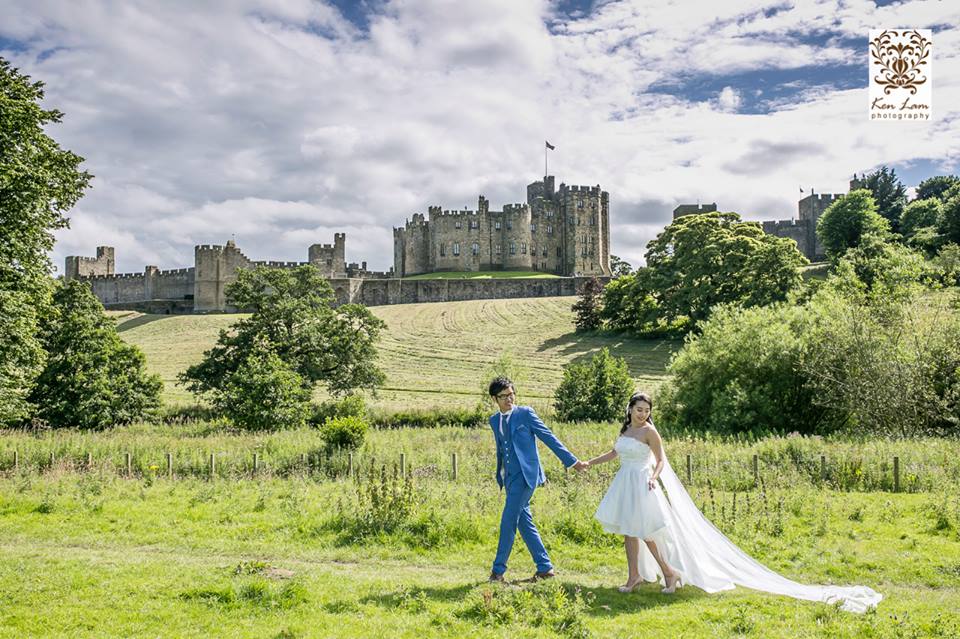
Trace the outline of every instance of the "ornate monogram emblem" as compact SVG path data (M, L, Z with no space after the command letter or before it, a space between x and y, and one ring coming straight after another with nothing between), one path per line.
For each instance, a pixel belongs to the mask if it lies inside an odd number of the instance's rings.
M878 74L872 79L877 85L883 87L883 93L889 95L893 89L907 89L914 96L919 86L927 83L927 78L922 72L921 68L927 65L930 54L930 40L922 36L917 30L907 31L898 31L886 30L870 41L870 53L873 63L881 67Z

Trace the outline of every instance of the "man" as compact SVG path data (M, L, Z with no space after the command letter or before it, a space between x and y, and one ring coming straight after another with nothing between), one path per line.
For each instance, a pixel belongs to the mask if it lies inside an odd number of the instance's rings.
M536 444L537 437L558 457L565 467L572 467L579 471L588 466L568 451L531 408L514 404L516 397L512 381L505 377L498 377L490 383L489 392L499 409L490 419L497 447L497 481L501 489L506 488L506 499L501 520L498 547L489 581L502 582L518 527L521 535L536 565L535 580L554 577L553 567L530 513L529 503L535 489L546 481Z

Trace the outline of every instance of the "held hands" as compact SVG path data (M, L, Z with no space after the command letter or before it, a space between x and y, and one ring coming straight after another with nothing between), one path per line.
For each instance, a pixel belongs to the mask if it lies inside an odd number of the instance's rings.
M578 460L573 466L574 469L579 472L582 472L588 469L590 465L589 462L583 461Z

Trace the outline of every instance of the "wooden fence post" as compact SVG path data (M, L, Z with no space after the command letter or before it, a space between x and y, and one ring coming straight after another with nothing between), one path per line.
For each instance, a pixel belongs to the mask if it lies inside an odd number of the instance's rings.
M453 480L457 481L458 477L458 456L456 452L452 452L452 466Z
M351 451L348 455L348 477L353 477L354 471L354 455Z
M13 466L14 470L18 470L19 466L19 454L18 450L15 449L13 452Z
M93 462L93 456L91 452L88 452L86 456L86 469L88 470L92 468Z
M52 472L55 462L55 455L53 451L51 451L50 454L50 458L49 465Z
M400 452L400 475L401 477L405 476L406 472L406 457L405 453Z
M168 479L173 479L173 454L167 451L166 456L167 471Z
M759 474L758 455L754 453L752 460L754 483L755 487L759 487Z
M821 481L825 482L827 479L826 463L826 459L825 455L820 455L820 475Z
M894 456L894 464L893 468L894 476L894 492L900 492L900 465L898 456Z
M126 476L131 478L132 474L132 456L130 452L125 452L125 468Z
M687 484L692 484L692 459L690 454L686 454L686 472Z
M259 471L259 464L260 460L259 453L254 452L253 463L253 470L255 474Z

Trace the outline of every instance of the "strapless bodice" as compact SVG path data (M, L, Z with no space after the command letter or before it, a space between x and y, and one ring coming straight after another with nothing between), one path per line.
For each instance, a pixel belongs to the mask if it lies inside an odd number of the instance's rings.
M652 452L650 448L644 443L632 437L620 436L616 442L614 448L618 454L622 464L647 464L651 461Z

